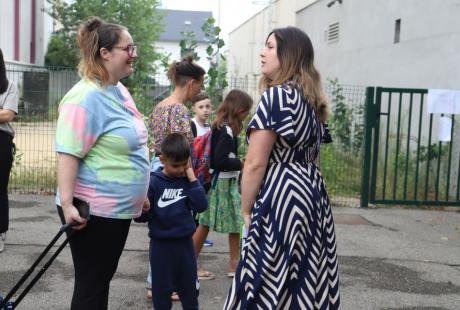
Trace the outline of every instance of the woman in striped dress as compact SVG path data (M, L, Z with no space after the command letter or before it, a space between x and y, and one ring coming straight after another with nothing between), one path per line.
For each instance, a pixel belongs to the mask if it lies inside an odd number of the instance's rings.
M263 93L254 116L248 125L247 134L249 147L242 178L242 212L248 235L242 250L242 259L239 265L226 301L224 309L338 309L340 300L335 235L330 203L322 176L314 161L318 156L328 110L328 105L321 87L320 76L313 65L314 55L311 41L303 31L293 27L274 29L269 35L261 54L261 87Z

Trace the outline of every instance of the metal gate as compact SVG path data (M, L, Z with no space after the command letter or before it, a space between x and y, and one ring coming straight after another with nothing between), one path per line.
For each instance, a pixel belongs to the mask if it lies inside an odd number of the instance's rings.
M366 207L371 204L422 205L451 206L460 206L460 126L455 121L455 115L429 114L427 110L427 89L416 89L370 87L366 88L366 105L365 112L366 124L362 181L361 207ZM440 142L439 133L441 123L441 117L451 118L450 142Z

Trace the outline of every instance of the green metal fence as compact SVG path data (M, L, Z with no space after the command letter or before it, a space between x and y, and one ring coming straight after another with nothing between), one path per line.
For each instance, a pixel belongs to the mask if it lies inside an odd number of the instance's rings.
M366 105L367 125L363 185L363 193L362 206L366 206L370 203L375 204L460 206L460 127L455 121L455 115L443 115L450 118L452 122L451 133L451 140L447 142L440 141L437 134L440 124L441 114L428 114L427 109L427 89L377 88L367 88L368 98Z
M20 93L19 112L13 123L16 133L14 141L16 146L16 153L9 185L9 191L24 193L40 193L51 194L55 192L56 182L56 158L53 148L55 130L57 115L57 105L60 99L71 86L79 79L75 71L64 68L56 68L52 70L42 67L25 65L14 63L6 63L7 75L8 79L16 83L19 87Z
M7 62L6 66L7 76L9 80L16 83L19 87L20 93L19 112L13 122L13 126L16 132L14 142L16 146L16 153L9 185L9 192L21 193L54 194L56 190L56 175L57 159L54 149L54 141L59 102L65 93L80 79L75 69L55 67L51 68ZM154 81L145 85L139 90L141 99L137 107L142 112L147 115L154 105L170 93L170 85L165 75L159 74Z
M325 90L329 97L331 105L331 113L328 123L333 142L322 146L320 156L320 167L326 183L328 187L328 191L333 205L337 205L357 207L359 206L361 188L364 126L365 87L349 85L341 85L336 81L331 81L325 85Z
M56 189L56 170L57 162L54 150L54 139L58 105L61 98L74 84L79 78L75 71L67 68L47 68L8 63L7 68L8 78L20 86L21 96L19 113L13 124L16 131L15 143L18 147L9 187L10 192L23 193L54 194ZM334 142L329 145L324 145L321 152L320 165L329 190L332 202L337 205L359 206L362 154L362 144L365 91L365 87L339 85L335 80L325 85L325 89L330 99L333 112L329 122L330 128ZM144 85L137 95L139 99L137 102L139 110L146 115L150 112L154 105L170 93L170 86L165 76L160 74L156 76L153 83ZM258 82L255 77L249 79L233 78L229 77L229 89L237 88L247 91L257 101L260 95L257 88ZM240 149L243 153L246 148L243 142Z

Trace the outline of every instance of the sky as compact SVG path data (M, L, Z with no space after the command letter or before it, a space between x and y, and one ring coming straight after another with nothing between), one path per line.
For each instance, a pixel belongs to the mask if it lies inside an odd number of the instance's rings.
M205 11L213 11L213 16L222 30L221 36L227 44L228 42L228 33L236 28L255 14L264 8L269 2L269 0L162 0L162 8L167 9L182 10Z

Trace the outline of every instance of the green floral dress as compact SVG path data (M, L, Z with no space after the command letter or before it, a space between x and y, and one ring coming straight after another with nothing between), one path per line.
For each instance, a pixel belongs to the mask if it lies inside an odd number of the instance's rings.
M209 226L210 230L221 233L239 233L242 223L242 218L240 214L241 198L240 194L238 191L237 178L232 178L228 179L218 178L218 179L214 188L210 190L209 199L209 208L199 216L199 224Z
M229 159L226 164L220 163L220 169L217 165L213 168L227 172L220 172L215 184L210 190L208 201L209 205L208 209L199 215L199 225L209 226L210 230L221 233L239 233L242 225L242 218L240 213L241 203L241 197L238 188L238 172L241 168L241 162L238 158L238 141L234 138L232 129L227 125L221 128L213 128L213 135L211 147L213 150L213 156L222 156Z

